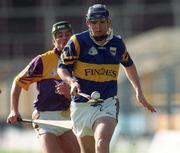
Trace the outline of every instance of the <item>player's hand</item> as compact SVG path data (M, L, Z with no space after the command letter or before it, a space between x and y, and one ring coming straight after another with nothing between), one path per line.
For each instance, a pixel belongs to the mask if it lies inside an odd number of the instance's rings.
M148 103L144 96L141 94L137 94L136 97L139 102L146 108L150 111L152 112L156 112L156 110L152 105Z
M20 114L17 112L11 111L7 118L7 121L6 122L10 124L13 124L17 123L19 118L21 118Z
M79 83L78 82L73 80L73 82L72 80L70 84L71 88L71 92L70 90L71 95L76 96L77 94L77 93L81 92Z
M55 86L56 90L55 92L61 95L63 95L67 98L70 99L71 97L70 93L70 89L69 85L65 84L67 83L62 82L60 83Z

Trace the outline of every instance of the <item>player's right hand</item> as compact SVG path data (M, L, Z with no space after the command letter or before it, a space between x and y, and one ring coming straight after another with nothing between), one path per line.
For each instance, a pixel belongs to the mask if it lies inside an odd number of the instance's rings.
M19 113L12 111L11 111L7 118L7 121L6 122L10 124L14 124L18 122L18 118L21 118Z
M60 83L55 86L56 90L55 92L61 95L63 95L68 99L72 98L71 97L70 93L70 89L69 85L65 84L67 83L62 82Z
M72 96L76 96L77 94L77 93L81 92L79 83L76 81L72 81L70 84L71 89L70 92Z

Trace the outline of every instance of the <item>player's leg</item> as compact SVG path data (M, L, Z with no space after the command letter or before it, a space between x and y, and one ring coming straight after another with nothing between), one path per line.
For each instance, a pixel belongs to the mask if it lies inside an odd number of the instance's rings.
M102 117L96 120L93 127L94 132L95 144L95 149L96 153L109 153L109 149L110 141L112 137L115 127L117 123L116 119L115 118L104 116L106 117Z
M38 136L40 140L41 146L42 144L43 153L64 153L59 143L60 143L58 137L59 135L63 135L66 131L70 131L69 130L59 127L48 125L42 124L38 124L38 126L34 127L34 129ZM41 112L36 112L36 110L33 114L33 119L43 119L58 120L62 120L65 118L60 115L62 114L61 111L55 111L49 112L51 111Z
M59 136L58 135L58 140L60 148L63 148L61 149L65 152L63 153L80 153L80 148L76 137L72 131L73 130L70 130L66 132Z
M82 153L95 153L95 141L93 136L85 136L83 137L79 137L78 140L80 146L81 152Z
M39 139L42 147L43 153L66 153L64 152L63 152L58 142L58 139L56 135L50 133L46 133L46 134L39 135Z

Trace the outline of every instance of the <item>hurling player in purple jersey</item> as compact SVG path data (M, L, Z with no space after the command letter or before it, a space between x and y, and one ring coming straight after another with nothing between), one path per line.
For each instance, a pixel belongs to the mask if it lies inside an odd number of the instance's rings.
M70 85L71 89L71 93L73 96L71 104L71 118L73 122L73 130L77 137L82 151L84 153L109 153L109 147L110 141L117 123L117 117L119 109L117 94L117 82L120 65L122 65L126 74L134 89L136 94L137 101L141 103L147 109L152 112L157 111L148 102L144 96L141 88L139 79L135 65L129 54L121 37L113 35L111 20L109 14L109 12L105 5L99 4L95 4L89 8L86 18L86 22L89 30L73 35L70 39L64 49L61 58L58 68L58 73L62 79ZM87 103L88 99L78 95L79 92L90 94L94 91L98 91L104 101L100 103Z
M59 59L61 52L69 39L73 33L73 30L70 23L66 21L62 21L54 24L52 28L52 40L54 47L52 50L43 53L35 57L15 78L12 85L11 94L10 114L7 118L7 122L11 124L15 124L21 116L18 108L19 102L19 97L22 89L27 90L32 83L36 82L37 86L38 94L34 102L34 111L32 117L34 119L60 120L66 120L70 119L70 113L69 109L70 103L70 93L69 86L62 82L57 73L57 67ZM34 127L40 141L42 147L43 153L79 153L80 149L76 138L71 129L67 129L48 125L39 124ZM61 89L62 93L56 92L56 88L57 84Z

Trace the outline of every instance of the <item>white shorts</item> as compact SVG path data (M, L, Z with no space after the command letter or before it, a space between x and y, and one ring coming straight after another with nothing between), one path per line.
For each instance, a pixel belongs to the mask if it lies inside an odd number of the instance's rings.
M32 118L35 119L40 119L44 120L42 119L55 120L69 120L70 118L70 113L69 109L68 111L51 111L39 112L35 110L33 113ZM49 133L55 134L57 136L61 135L65 132L70 130L65 128L50 125L40 124L34 124L33 126L37 134L40 135L44 134Z
M119 100L116 98L112 97L107 99L102 103L100 103L93 105L91 104L93 103L76 103L72 101L71 104L71 118L73 122L73 131L77 137L89 136L93 136L94 133L92 129L93 125L98 118L107 116L110 117L115 118L117 121L119 110Z

